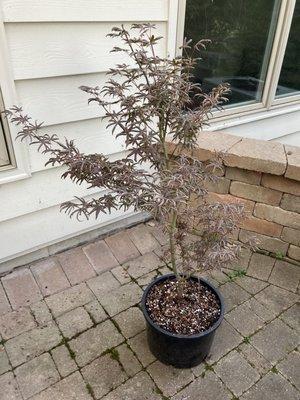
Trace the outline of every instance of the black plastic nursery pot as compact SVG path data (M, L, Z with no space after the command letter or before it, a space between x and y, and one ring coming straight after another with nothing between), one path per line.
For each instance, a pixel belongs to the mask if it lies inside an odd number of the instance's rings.
M201 363L208 355L214 338L215 332L220 325L224 317L225 308L223 299L220 293L214 286L204 279L200 279L201 284L205 286L216 295L219 300L221 312L217 321L207 330L198 334L188 335L182 335L169 332L159 326L151 319L147 309L146 302L149 291L155 285L163 281L170 279L175 279L175 274L168 274L157 278L150 283L145 290L143 295L141 304L143 313L146 320L147 328L147 339L150 350L155 357L163 363L179 368L188 368L193 367ZM197 277L191 277L192 280L199 281Z

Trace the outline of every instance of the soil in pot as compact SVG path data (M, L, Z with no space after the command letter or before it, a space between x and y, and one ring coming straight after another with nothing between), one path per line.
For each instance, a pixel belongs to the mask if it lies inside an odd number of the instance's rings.
M194 335L206 331L219 319L221 312L221 308L219 300L215 293L199 281L193 280L180 280L170 279L161 282L153 286L149 292L147 297L146 306L150 317L154 323L169 332L182 335Z

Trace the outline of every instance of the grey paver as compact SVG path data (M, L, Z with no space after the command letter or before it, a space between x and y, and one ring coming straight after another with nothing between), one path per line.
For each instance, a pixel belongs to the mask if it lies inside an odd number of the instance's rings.
M30 307L32 313L38 325L44 325L48 322L52 320L52 316L48 307L44 300L42 300L32 304Z
M66 346L62 345L60 345L52 350L51 353L52 357L57 368L59 372L62 377L65 377L73 372L77 369L77 366L75 362L71 357L70 353Z
M140 287L134 282L131 282L118 288L112 290L100 299L99 299L101 304L104 308L109 314L111 316L113 316L140 302L143 293Z
M240 304L250 298L250 294L243 289L235 283L233 282L229 282L221 286L220 291L224 298L225 302L225 312L228 312L236 306Z
M149 272L149 273L138 278L137 279L137 283L143 288L144 288L158 276L159 276L157 270L153 270L155 271ZM168 273L170 273L170 270L168 270Z
M2 278L2 283L5 289L11 305L15 309L34 303L42 298L40 291L32 275L30 270L27 268L20 268L7 275Z
M144 331L139 334L133 338L129 339L128 342L132 350L133 350L137 357L144 367L146 367L156 359L150 351L147 342L146 331Z
M247 275L263 280L268 280L270 274L274 265L275 261L275 259L271 257L262 254L256 253L254 253L251 258L248 269L247 270Z
M11 368L10 364L9 363L8 357L6 353L5 349L3 345L0 345L0 375L10 370Z
M281 400L285 399L292 400L299 400L299 392L287 381L279 374L277 374L270 372L265 376L247 392L239 400Z
M156 223L152 223L152 220L151 222L145 225L148 230L155 238L160 245L163 246L169 243L169 239L167 234L163 232L162 227Z
M148 372L154 381L165 396L171 396L175 394L182 388L188 384L193 380L193 373L191 369L177 369L171 366L168 366L158 361L156 361L147 368Z
M134 336L139 333L145 329L145 321L143 315L141 311L138 307L132 307L127 310L121 313L114 317L114 319L117 323L121 330L123 335L127 338Z
M226 315L226 320L236 329L244 336L249 336L259 329L264 325L264 320L262 319L253 312L247 301L246 302L237 307L231 311Z
M271 362L275 363L286 356L288 352L289 352L295 348L299 342L299 337L294 329L293 330L277 318L277 319L271 322L258 332L251 338L251 342L256 349L267 359Z
M207 365L203 362L198 365L194 367L192 367L192 370L195 376L196 377L203 376L204 373L205 375Z
M135 375L137 373L142 369L142 365L137 359L130 348L129 347L126 343L125 343L118 347L117 346L117 350L119 355L119 360L128 376L131 377Z
M150 272L158 268L162 263L158 256L154 253L152 252L143 255L132 260L124 264L124 266L127 270L130 276L131 276L136 279L137 278Z
M236 283L248 292L253 295L257 293L269 285L265 282L248 276L244 276L244 277L237 278L235 281Z
M26 399L40 392L55 383L60 379L51 356L47 353L46 353L22 365L15 370L15 374L23 397Z
M76 335L84 331L93 326L93 323L86 310L82 307L79 307L70 311L57 318L57 323L64 337L71 338Z
M31 400L93 400L87 389L82 377L79 372L75 372L75 373L69 376L50 387L39 394L32 397Z
M59 254L58 253L57 257L69 281L73 285L80 283L96 275L94 268L92 267L82 249L80 248L75 248Z
M249 263L249 259L250 261L251 254L250 250L246 248L242 248L239 259L231 264L229 264L229 268L231 269L238 270L247 270Z
M109 247L112 252L121 265L122 264L134 258L139 256L140 254L138 250L133 243L126 232L120 232L105 239L105 240Z
M152 251L159 246L159 244L152 234L149 231L145 225L141 224L132 228L127 231L129 236L141 254L145 254L150 252Z
M247 304L248 306L251 310L253 312L259 317L266 322L267 322L275 318L276 317L276 313L268 308L267 308L261 303L253 297L247 301Z
M259 374L240 353L234 350L227 355L218 362L214 369L216 373L222 380L225 384L237 397L250 388L255 382L259 380L260 376Z
M57 345L62 339L58 329L54 324L50 322L45 326L36 328L30 331L24 333L14 338L10 339L5 343L5 347L11 362L14 367L17 366L26 361L28 361L44 352L49 350Z
M107 292L109 292L114 289L119 287L120 285L119 281L113 276L111 272L106 272L98 276L87 281L87 283L89 287L98 299L100 299L106 296Z
M223 271L216 269L209 271L208 276L208 280L212 280L218 284L222 284L228 282L229 278L228 277ZM202 277L202 274L201 275Z
M93 301L85 305L84 307L89 314L92 320L96 323L102 322L103 321L108 318L108 317L100 303L96 300Z
M171 266L164 265L164 266L159 268L158 271L160 275L164 275L169 274L173 272Z
M86 284L82 282L82 284L77 285L58 293L46 298L46 302L55 318L71 310L84 305L94 300L93 294Z
M231 400L232 396L225 386L217 376L211 372L206 373L204 378L201 377L192 382L192 383L172 398L172 400L204 400L208 399L219 400Z
M29 310L30 309L19 309L6 314L4 316L0 316L0 333L5 340L9 339L29 330L36 326L34 319Z
M103 352L109 348L115 347L119 344L124 340L117 330L113 323L109 321L105 321L95 327L88 330L69 342L71 349L75 352L76 361L79 366L84 366L89 362L100 356Z
M300 278L300 270L299 266L294 265L284 261L276 260L275 264L269 279L269 282L290 291L294 291L295 292L298 286Z
M98 358L88 365L81 370L84 379L92 388L95 398L99 399L109 392L114 389L121 384L127 379L127 375L125 373L122 369L118 361L113 359L109 354L105 355L105 356Z
M283 311L289 307L293 304L298 300L298 296L292 293L285 290L272 285L270 285L257 294L255 298L267 308L277 314L281 313Z
M89 250L98 266L99 277L80 247L42 261L46 271L40 267L38 279L46 297L42 300L40 291L29 268L22 268L2 278L8 296L12 295L13 312L3 288L0 283L0 340L5 340L0 346L0 400L93 400L160 400L164 398L171 400L231 400L236 397L242 400L294 400L300 396L295 388L299 383L299 354L296 348L299 341L300 313L295 290L298 273L295 266L260 254L253 254L250 276L237 277L233 280L227 281L232 269L212 270L209 278L223 291L227 307L225 319L217 330L211 350L205 362L191 369L178 369L159 363L151 353L147 341L144 318L137 305L141 299L143 287L159 274L171 273L158 256L163 251L161 246L149 253L155 243L153 226L143 225L113 236L113 240L107 239L103 242L111 258L112 252L106 244L110 241L115 253L113 270L102 272L107 266L106 253L100 254L98 244ZM45 283L49 277L47 265L62 273L59 263L51 262L56 259L61 263L69 281L76 286L64 290L59 289L60 282L51 282L49 288ZM129 258L123 265L119 265L120 257ZM59 329L70 340L65 343ZM246 263L243 267L236 265L230 268L247 269ZM47 294L57 290L62 290L51 295ZM243 340L250 335L250 342ZM267 274L269 282L263 281ZM132 239L128 232L134 232Z
M83 250L93 268L99 273L103 272L112 268L118 265L118 262L113 254L111 250L104 240L94 242L83 247Z
M2 286L1 281L0 284L0 315L3 315L11 311L11 307L9 303L6 295Z
M67 278L60 265L55 258L48 258L31 266L31 270L39 286L41 291L44 296L50 295L58 292L69 287L70 284Z
M120 283L121 284L125 284L130 282L131 280L131 278L127 271L127 269L122 266L117 266L111 270L111 272L114 276Z
M293 351L283 360L277 365L277 368L281 373L283 375L290 381L300 390L300 373L299 375L300 367L300 353L297 351Z
M8 372L5 374L0 376L0 389L1 387L0 394L0 400L21 400L21 395L18 386L17 382L12 372Z
M287 324L293 328L299 331L300 331L300 303L296 303L291 307L280 315L280 318Z
M103 400L161 400L161 396L157 392L155 386L153 382L148 375L144 372L140 372L140 373L128 380L122 385L117 388L104 397Z
M264 374L272 368L272 364L261 355L251 344L247 343L243 343L238 348L253 367L262 375Z
M213 363L218 360L224 355L239 345L243 341L243 337L224 319L220 326L217 330L215 334L214 340L207 360L208 363Z

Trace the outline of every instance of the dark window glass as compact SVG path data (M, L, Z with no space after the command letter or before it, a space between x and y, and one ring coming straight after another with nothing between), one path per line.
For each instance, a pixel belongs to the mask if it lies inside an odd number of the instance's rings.
M229 105L235 105L241 103L259 101L261 98L276 26L280 2L275 0L187 0L184 36L196 42L201 39L208 39L212 41L207 50L201 53L202 60L198 62L194 79L202 84L204 91L208 91L217 84L223 82L230 83L232 92L229 96Z
M289 35L288 42L281 71L278 85L276 95L278 97L294 94L300 91L300 26L300 1L297 0L293 17L291 28Z

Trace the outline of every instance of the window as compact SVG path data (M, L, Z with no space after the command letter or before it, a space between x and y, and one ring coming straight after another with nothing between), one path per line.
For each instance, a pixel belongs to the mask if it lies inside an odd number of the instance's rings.
M11 166L12 162L10 155L9 140L8 131L8 125L2 113L0 115L0 169ZM2 99L1 92L0 93L0 112L3 111L4 107Z
M300 58L300 0L180 0L179 15L178 37L181 41L183 36L190 38L195 42L201 39L209 39L213 42L208 45L207 50L202 52L194 73L194 80L202 85L204 91L208 91L218 83L227 82L231 85L231 92L226 109L225 117L234 113L251 112L260 109L267 110L280 104L300 100L300 76L299 72Z
M300 1L298 0L296 3L287 45L284 57L279 80L277 89L276 93L276 97L280 97L292 95L300 93L300 75L299 71L300 65Z

